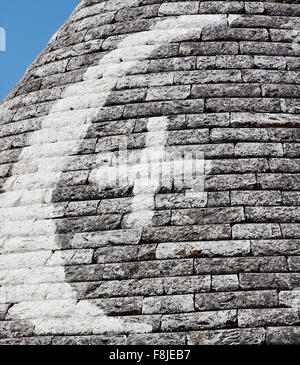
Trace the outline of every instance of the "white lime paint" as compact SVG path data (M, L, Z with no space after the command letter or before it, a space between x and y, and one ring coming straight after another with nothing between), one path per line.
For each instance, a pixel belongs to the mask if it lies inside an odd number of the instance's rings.
M200 36L201 29L205 26L226 26L227 20L225 15L196 15L172 17L166 20L159 20L150 31L130 35L121 42L115 50L109 53L100 61L98 66L88 68L84 77L84 81L67 87L42 122L41 128L30 135L27 147L22 150L19 160L14 166L11 177L5 182L4 193L0 195L0 200L4 207L11 207L5 220L5 225L0 226L0 249L6 253L0 257L4 265L0 270L0 303L17 303L7 312L12 318L28 319L34 323L36 334L61 333L81 333L130 332L151 332L152 326L147 323L127 323L126 319L108 318L100 309L85 303L77 302L75 290L65 281L63 266L49 267L43 266L49 259L54 251L59 252L60 248L55 237L55 222L49 219L57 214L56 206L49 204L52 192L60 178L62 169L71 154L75 154L79 149L81 142L92 121L116 84L136 63L148 58L159 45ZM151 223L155 192L158 186L158 181L156 176L149 192L145 192L141 181L135 181L134 187L133 212L130 218L134 226L143 227ZM142 156L152 152L157 158L164 153L167 135L167 124L164 118L149 118L146 147L142 152ZM91 173L91 182L98 183L105 169L96 170ZM23 166L27 163L35 165L35 171L27 174ZM0 115L6 113L8 105L0 107ZM62 264L63 260L56 257L56 262ZM48 163L52 158L50 172ZM21 253L29 249L33 252ZM26 303L34 300L34 305ZM22 252L16 255L15 250ZM52 279L58 282L49 283ZM126 5L123 0L120 4Z

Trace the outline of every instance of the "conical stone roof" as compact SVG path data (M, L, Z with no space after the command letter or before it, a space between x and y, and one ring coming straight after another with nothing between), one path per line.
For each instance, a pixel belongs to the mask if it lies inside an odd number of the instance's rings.
M0 107L0 344L258 344L299 343L300 231L299 54L300 5L295 1L233 1L83 0Z

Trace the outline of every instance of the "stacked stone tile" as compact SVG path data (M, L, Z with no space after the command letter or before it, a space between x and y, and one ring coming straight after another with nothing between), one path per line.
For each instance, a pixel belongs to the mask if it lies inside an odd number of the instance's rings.
M300 48L297 41L300 25L300 7L296 1L234 1L86 0L80 4L0 107L0 344L299 344L300 268L300 176L299 90ZM127 143L131 160L154 149L156 137L160 146L156 151L175 156L184 152L203 152L204 159L203 188L177 185L172 178L166 183L154 187L149 194L135 181L104 187L102 181L110 175L111 158L117 156L120 143Z

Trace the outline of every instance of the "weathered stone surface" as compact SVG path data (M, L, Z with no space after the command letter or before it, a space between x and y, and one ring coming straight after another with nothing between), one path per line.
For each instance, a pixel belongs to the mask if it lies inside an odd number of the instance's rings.
M28 337L32 336L34 333L34 326L29 324L24 321L1 321L0 324L0 330L1 328L0 334L0 338L3 339L11 337L11 338Z
M103 277L104 268L103 265L83 265L79 266L75 265L76 266L66 266L65 268L66 280L68 282L79 282L84 280L85 281L92 281L101 280Z
M178 294L191 293L206 292L210 291L211 285L211 277L208 275L199 276L193 275L195 276L176 277L164 278L164 290L166 294Z
M288 263L285 257L230 257L228 258L207 258L195 259L195 272L198 274L229 274L247 272L277 272L288 272ZM254 278L258 279L259 275Z
M300 287L300 273L290 273L292 274L284 273L265 273L255 274L245 273L240 275L240 284L241 288L249 290L250 289L274 289L289 290L293 290Z
M35 337L12 338L0 339L0 345L3 346L41 346L41 345L45 346L53 344L52 339L52 337L47 337L45 336L39 337L35 336Z
M205 85L196 85L192 87L191 94L192 98L221 97L253 97L260 96L261 92L258 86L254 85L250 85L250 86L246 88L242 85L222 84L209 84Z
M205 42L201 43L191 42L182 42L180 46L180 54L185 55L221 55L225 54L234 55L238 54L238 42ZM175 77L175 83L177 80Z
M77 265L92 264L94 252L93 250L68 250L64 251L56 251L48 260L46 264L48 266L57 266L61 265L68 266Z
M282 199L285 205L292 206L299 206L300 204L300 193L298 192L283 192L283 196Z
M300 175L298 174L289 174L285 173L287 174L258 174L257 179L258 186L262 189L271 190L275 190L279 189L284 190L297 190L299 189L300 179Z
M129 298L116 298L94 299L85 301L81 301L77 304L80 306L81 305L84 307L94 307L98 309L106 315L110 316L123 315L134 315L142 313L142 309L143 301L142 297L131 297Z
M290 257L289 260L289 267L291 271L294 271L299 272L300 270L300 261L299 256L294 256L296 257Z
M266 332L266 336L267 344L272 345L299 345L300 341L300 333L299 326L294 326L296 327L269 327Z
M27 71L23 78L0 106L0 345L99 345L292 344L299 343L300 233L300 149L299 116L300 52L297 42L300 14L298 1L243 1L83 0Z
M215 1L209 2L211 1L206 1L208 2L201 2L200 7L200 13L220 13L218 12L225 13L239 13L243 11L244 5L242 1L236 1L234 2L230 1L224 4L221 4Z
M236 325L237 317L237 312L234 310L229 311L225 310L223 311L213 312L209 312L174 315L166 315L162 317L162 330L167 331L186 331L190 330L211 329L216 329L221 328L232 327Z
M190 345L260 345L264 343L265 339L265 330L262 328L256 328L254 329L234 329L224 330L206 331L196 332L198 331L189 332L187 335L187 344Z
M300 240L290 240L288 239L280 240L274 239L276 240L255 240L251 241L251 245L252 251L255 256L261 256L284 255L299 255L300 249ZM290 260L297 258L295 257L290 257Z
M153 261L136 263L110 264L105 265L104 269L103 278L106 279L115 279L156 277L165 276L170 276L191 275L193 272L193 264L192 260L175 260L171 261L167 260L163 260L161 261Z
M219 175L211 176L207 176L205 180L205 189L208 191L216 191L237 190L251 190L255 187L256 183L256 178L254 174L236 174L232 175L230 174L225 176Z
M99 263L114 263L132 261L143 261L152 260L156 258L155 251L156 253L156 244L149 244L151 245L129 246L120 246L112 247L100 248L95 251L95 260Z
M156 209L164 209L177 208L181 209L186 208L198 208L205 207L207 203L207 195L204 191L199 193L171 194L158 194L156 197Z
M174 210L172 213L171 224L176 225L184 226L188 225L192 225L202 223L202 224L221 223L233 223L240 222L244 220L244 214L242 208L207 208L203 209L187 210L189 209L181 210Z
M297 309L283 309L279 308L277 309L242 309L238 311L238 320L239 326L244 327L254 327L284 325L291 325L299 323L299 315Z
M275 307L278 305L278 295L276 291L248 291L246 292L236 292L218 293L214 293L196 294L195 299L195 305L196 309L201 311L206 310L218 310L238 308L252 308Z
M73 283L72 286L76 289L79 299L108 298L113 297L147 296L151 296L169 294L185 294L201 292L209 292L211 284L211 279L209 275L204 275L202 276L193 276L173 277L142 279L136 279L92 282L88 283Z
M257 222L283 222L281 223L289 222L287 223L295 222L299 222L299 207L267 207L269 208L261 207L248 207L244 210L248 221Z
M168 296L150 297L144 299L143 304L143 314L168 313L173 313L194 312L194 299L193 295L182 295L172 296Z
M71 202L68 206L66 210L66 216L72 217L90 215L96 215L97 209L97 207L99 203L99 201L95 201L89 202Z
M205 169L206 174L211 175L217 174L238 173L244 173L256 171L259 172L263 172L268 170L268 165L266 159L237 159L235 160L211 160L206 162Z
M291 291L283 291L279 293L279 304L282 306L286 307L299 308L300 306L300 288L295 288L295 290Z
M257 157L261 156L266 157L279 157L283 156L283 151L282 146L280 143L276 144L262 143L238 143L235 149L235 153L237 157Z
M154 242L154 243L163 241L164 242L188 241L190 240L194 241L201 240L220 239L225 239L230 238L230 226L225 224L221 225L215 224L217 225L210 225L192 226L170 227L162 228L158 227L152 228L146 228L143 233L142 240L146 242Z
M228 98L210 98L206 100L205 108L210 112L226 112L230 111L237 112L253 112L253 111L270 113L275 112L281 112L280 101L274 98L273 99L269 98L269 99L265 98L261 99L262 98Z
M300 226L297 222L297 224L292 224L286 223L288 224L283 224L281 225L282 233L283 237L286 238L299 238L300 236Z
M109 215L102 215L94 217L69 218L62 220L56 220L57 228L57 233L61 234L83 232L87 232L101 230L112 230L116 229L119 225L121 220L121 215L116 215L111 214Z
M126 345L158 345L156 344L163 345L185 345L186 343L186 338L185 333L178 333L174 332L176 333L164 333L150 334L144 335L146 334L136 335L129 335L127 341Z
M235 224L232 229L233 233L233 238L238 239L262 239L267 238L265 239L274 238L281 238L282 234L280 229L279 224L271 223L255 223L251 224L249 223L247 224Z
M231 194L231 204L235 206L241 205L252 206L270 206L281 205L282 198L280 191L233 191Z
M66 346L85 345L83 346L90 345L124 345L128 342L125 335L121 336L114 335L110 336L102 335L95 335L91 336L54 336L51 342L51 345L58 346Z
M157 246L156 255L157 259L178 258L194 258L201 257L232 256L247 256L250 252L250 241L205 241L203 242L193 242L171 243L162 243Z
M230 205L230 197L229 192L209 192L208 195L208 199L207 206L211 207L228 206Z
M4 321L6 315L9 307L9 305L0 305L0 320L3 321Z
M214 291L218 291L222 292L238 290L239 286L239 282L238 277L237 275L219 275L217 276L212 276L212 290Z
M131 245L129 244L137 245L141 238L142 230L137 228L138 229L126 230L102 231L98 231L87 233L76 233L70 237L71 236L66 235L61 237L64 242L64 248L92 248L105 247L111 245L117 246L120 245Z
M82 282L71 284L76 290L79 299L88 299L105 298L139 296L160 295L164 294L164 278L156 278L154 279L143 279L135 280L137 279L122 280L100 281ZM180 286L177 290L180 291Z

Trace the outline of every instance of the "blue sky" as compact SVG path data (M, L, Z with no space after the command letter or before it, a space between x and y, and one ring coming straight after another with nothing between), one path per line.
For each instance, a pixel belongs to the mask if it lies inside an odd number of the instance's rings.
M6 52L0 51L0 101L13 89L15 85L24 74L27 68L47 44L52 36L67 19L80 0L0 0L0 28L4 28L6 32Z

